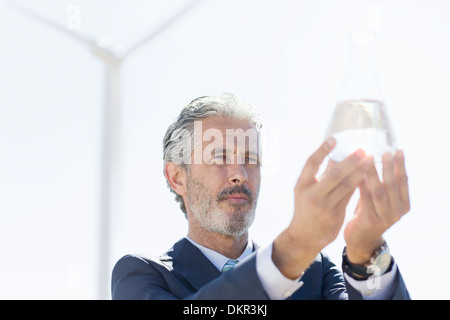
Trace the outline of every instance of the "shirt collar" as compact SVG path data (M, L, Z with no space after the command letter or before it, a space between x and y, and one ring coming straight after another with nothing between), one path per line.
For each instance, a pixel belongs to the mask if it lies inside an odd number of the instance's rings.
M211 249L205 247L199 244L193 240L188 236L186 236L186 239L199 249L207 258L218 270L222 270L223 267L230 258L227 257ZM236 259L240 261L241 261L250 255L253 251L253 244L251 240L249 240L245 249L241 255Z

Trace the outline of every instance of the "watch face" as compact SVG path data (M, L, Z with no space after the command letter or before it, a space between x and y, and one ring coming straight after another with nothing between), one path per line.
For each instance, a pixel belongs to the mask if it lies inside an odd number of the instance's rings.
M372 271L376 276L384 274L389 267L392 259L390 254L387 250L383 250L378 256L375 260L372 266L369 266L374 269Z

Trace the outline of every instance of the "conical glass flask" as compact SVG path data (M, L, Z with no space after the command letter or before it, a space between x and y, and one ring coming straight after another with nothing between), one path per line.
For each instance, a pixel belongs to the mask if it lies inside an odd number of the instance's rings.
M337 141L337 145L329 156L335 161L340 161L359 148L364 149L366 153L374 156L375 161L381 161L381 156L386 152L394 152L396 148L396 143L392 129L378 83L374 62L374 56L375 34L367 31L357 31L349 34L351 47L349 68L342 89L339 99L328 127L325 139L333 136Z

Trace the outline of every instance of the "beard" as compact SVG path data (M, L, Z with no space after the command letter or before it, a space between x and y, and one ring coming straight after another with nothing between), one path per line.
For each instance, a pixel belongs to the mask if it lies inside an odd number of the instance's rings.
M256 205L259 192L254 195L250 189L244 185L236 185L232 187L221 190L216 196L199 180L187 174L187 196L191 213L200 226L212 232L233 237L237 237L246 233L252 224L255 217ZM248 201L244 203L226 203L225 197L229 196L236 193L240 193L244 194L248 197ZM221 208L220 205L226 206L226 210Z

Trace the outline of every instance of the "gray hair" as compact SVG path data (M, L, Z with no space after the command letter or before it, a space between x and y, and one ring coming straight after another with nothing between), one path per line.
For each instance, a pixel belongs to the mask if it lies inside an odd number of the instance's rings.
M168 162L174 162L187 170L189 169L185 162L178 163L176 155L182 153L186 154L186 144L182 134L186 132L191 139L194 135L194 121L203 119L214 116L218 116L223 117L249 121L255 128L258 133L261 131L262 125L257 112L252 106L243 100L239 99L236 95L229 93L225 93L220 96L204 96L195 99L184 108L174 122L169 126L163 139L163 151L164 169ZM186 208L182 196L176 193L170 185L166 176L166 182L170 191L176 195L175 200L180 203L180 208L186 216ZM194 144L190 142L190 150L189 155L193 153Z

